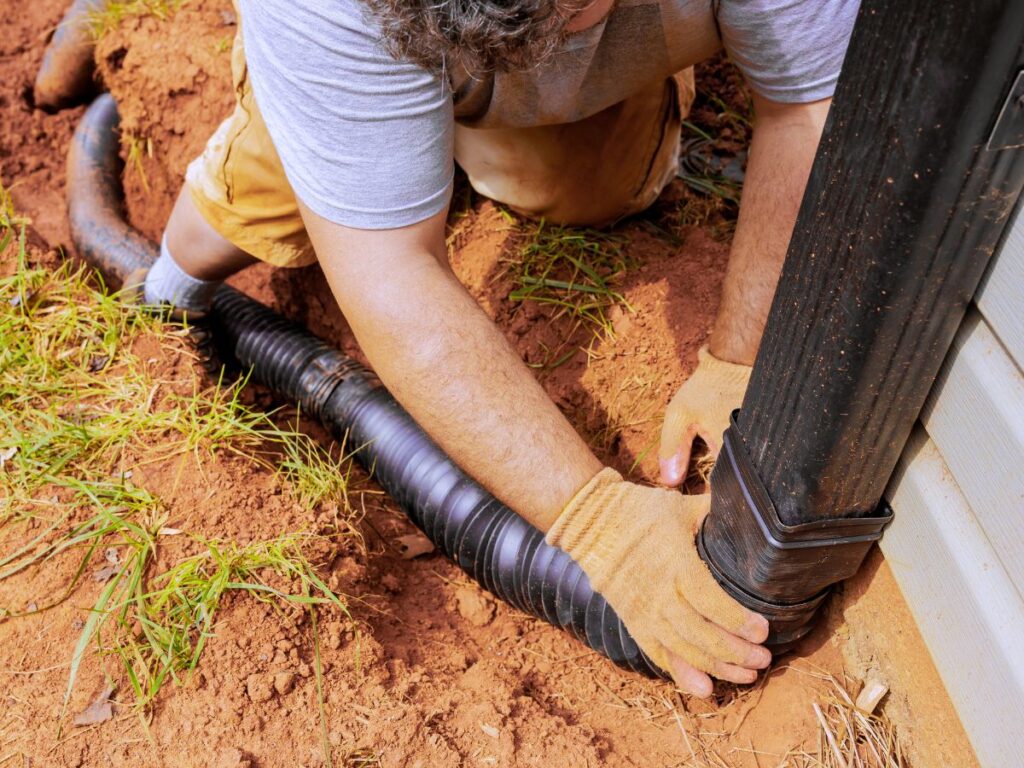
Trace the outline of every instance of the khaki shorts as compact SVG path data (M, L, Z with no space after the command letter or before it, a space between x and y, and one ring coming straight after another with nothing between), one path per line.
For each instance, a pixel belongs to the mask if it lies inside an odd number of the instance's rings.
M571 124L509 129L474 129L456 125L455 158L476 190L526 216L563 224L604 226L650 206L677 171L681 119L688 111L694 96L692 68L591 116ZM240 33L233 48L232 65L237 104L233 114L219 126L201 155L188 168L185 182L194 203L207 221L230 242L264 262L283 267L301 267L316 261L294 194L257 106L248 79Z

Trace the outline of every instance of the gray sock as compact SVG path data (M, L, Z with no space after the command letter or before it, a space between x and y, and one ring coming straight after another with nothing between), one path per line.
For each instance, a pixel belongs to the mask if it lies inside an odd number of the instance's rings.
M186 311L203 312L209 309L214 294L223 281L202 280L187 274L174 260L168 248L166 234L162 240L160 256L150 269L146 277L144 293L146 303L157 306L166 304Z

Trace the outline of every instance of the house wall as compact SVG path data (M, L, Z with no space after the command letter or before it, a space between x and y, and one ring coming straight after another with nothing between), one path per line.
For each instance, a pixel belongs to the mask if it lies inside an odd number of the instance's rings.
M981 765L993 768L1024 766L1021 728L1024 718L1024 412L1024 215L1018 215L1010 235L1005 239L968 312L886 494L896 514L881 542L882 553L903 595Z

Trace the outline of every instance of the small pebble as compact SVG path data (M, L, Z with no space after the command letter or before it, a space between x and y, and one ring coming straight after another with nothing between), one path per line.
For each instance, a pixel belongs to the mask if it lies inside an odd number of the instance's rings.
M246 690L249 697L253 702L259 703L269 701L273 695L273 689L271 680L269 676L262 674L252 674L246 680Z
M292 691L295 685L296 675L293 671L277 673L274 677L274 688L279 695L284 695Z
M856 707L868 713L873 713L882 699L889 691L887 684L877 677L869 676L858 696L855 703Z

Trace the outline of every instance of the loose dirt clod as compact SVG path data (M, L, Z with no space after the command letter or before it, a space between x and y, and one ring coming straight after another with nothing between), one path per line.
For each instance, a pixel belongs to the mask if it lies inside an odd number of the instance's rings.
M273 685L274 681L272 677L264 673L257 673L249 676L246 680L246 691L250 700L256 703L268 701L273 697Z
M467 586L458 588L455 597L457 609L460 615L476 627L486 627L494 618L496 611L496 606L494 600L482 592L475 586Z
M112 719L114 714L113 704L111 697L115 690L114 686L108 685L98 692L87 708L73 718L73 726L80 727L95 725Z
M276 692L281 695L284 695L291 692L295 688L296 673L289 671L278 673L274 676L273 685Z
M216 760L215 768L252 768L254 762L240 750L236 748L228 748L219 753Z

